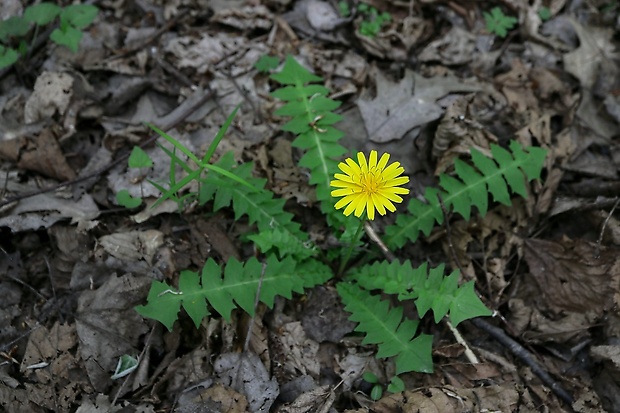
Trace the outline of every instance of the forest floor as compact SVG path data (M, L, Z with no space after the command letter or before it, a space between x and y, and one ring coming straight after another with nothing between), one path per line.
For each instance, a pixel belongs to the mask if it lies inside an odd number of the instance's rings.
M23 34L22 57L0 73L0 408L8 412L363 412L620 412L620 223L618 219L620 138L620 5L617 1L583 0L422 1L372 0L325 1L313 0L98 0L98 16L85 29L76 53L48 39L54 24ZM200 271L208 260L220 263L266 258L246 236L256 225L226 204L171 201L152 207L162 193L151 183L170 179L170 160L146 122L158 126L201 158L233 109L239 108L211 162L231 151L236 162L253 162L252 176L261 178L325 255L339 245L322 214L308 170L297 164L304 152L282 128L288 119L274 113L283 103L271 94L282 86L269 76L279 71L288 55L321 78L330 98L339 101L337 128L349 156L376 149L404 167L410 193L394 214L377 217L371 224L380 238L413 199L424 200L425 187L438 187L440 173L453 174L456 158L469 162L472 148L490 156L492 145L508 147L510 140L547 150L541 178L528 183L526 199L512 193L511 206L498 203L489 195L489 211L483 216L475 210L469 220L444 210L447 220L403 247L382 253L399 260L459 270L461 282L474 280L479 297L495 316L460 322L458 339L446 320L435 324L430 314L419 320L421 330L432 337L433 373L400 373L406 390L393 393L394 359L375 359L376 346L364 344L343 307L333 279L289 298L277 297L273 308L258 303L254 318L236 308L229 323L214 311L196 327L184 309L171 330L137 312L155 279L177 287L182 270ZM268 384L269 392L227 383L214 367L226 357L230 363L245 363L245 383ZM0 19L21 15L30 4L28 0L3 0L0 5ZM130 169L127 158L139 145L155 165ZM113 379L123 355L140 363ZM365 235L361 250L371 258L381 250ZM6 38L4 45L18 47L19 38ZM416 319L415 312L405 304L404 315Z

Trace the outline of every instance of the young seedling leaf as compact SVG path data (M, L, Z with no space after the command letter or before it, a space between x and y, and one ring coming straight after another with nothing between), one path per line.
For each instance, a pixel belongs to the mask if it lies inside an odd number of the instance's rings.
M69 49L74 53L77 53L79 46L83 33L79 30L73 27L68 26L64 32L59 28L56 29L51 33L50 38L53 41L58 45L65 46Z
M11 48L7 48L1 45L0 46L0 69L11 66L13 64L19 59L19 55L16 50Z
M510 16L506 16L503 12L500 7L496 7L491 10L491 13L485 12L483 13L486 23L488 31L497 35L503 38L507 36L508 30L512 29L518 21L516 18Z
M47 2L44 2L27 7L25 11L23 16L24 20L34 23L41 26L46 25L54 20L58 16L62 9L55 4Z
M141 205L142 199L138 197L136 198L132 197L127 189L124 189L119 191L116 195L116 199L118 204L127 208L132 209L137 207Z
M97 16L99 10L96 6L87 4L75 4L66 7L61 11L60 16L62 21L77 29L83 29L92 23Z
M278 57L267 55L265 54L260 57L258 61L254 64L254 68L258 71L262 73L267 73L274 69L278 67L280 60Z
M138 146L134 146L128 160L128 166L131 168L148 168L153 166L153 162L149 155L141 148Z
M0 22L0 40L5 41L10 37L22 37L26 35L30 29L29 23L21 17L17 16L12 16L7 19Z

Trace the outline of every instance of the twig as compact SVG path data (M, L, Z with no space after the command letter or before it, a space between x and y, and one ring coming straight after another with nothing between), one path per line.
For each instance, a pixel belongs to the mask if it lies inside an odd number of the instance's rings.
M388 261L391 262L396 259L395 255L391 252L375 231L374 229L367 220L364 225L365 231L371 240L376 243L379 248Z
M72 180L63 182L53 186L15 196L7 199L0 202L0 209L6 205L24 199L34 196L54 191L64 187L86 181L96 177L111 169L118 164L124 161L129 157L130 152L121 155L116 159L107 165L94 172L84 176L76 178ZM208 89L201 98L187 108L175 118L168 121L168 123L160 126L161 130L166 131L170 130L180 123L206 102L213 97L214 92ZM145 148L154 142L160 136L155 134L138 146Z
M262 285L263 280L265 275L266 267L266 263L263 262L262 265L261 275L258 284L258 286L255 298L254 309L254 314L251 318L248 328L247 334L244 345L244 353L248 352L252 330L253 328L260 296Z
M595 254L595 258L598 259L600 256L600 251L602 240L606 226L607 226L609 221L615 210L620 202L620 197L616 197L616 200L613 206L605 220L601 228L601 230L598 238L596 244Z
M472 364L477 364L481 363L462 336L456 327L454 327L450 321L446 318L444 318L446 324L449 328L454 336L457 342L463 346L465 350L464 354L468 360Z
M503 330L490 324L478 317L470 320L476 327L485 331L500 343L505 346L522 361L529 366L532 370L557 396L571 406L573 402L572 396L539 365L534 359L530 352L514 340L509 337ZM463 271L453 246L451 239L451 229L448 218L446 208L440 196L439 199L442 209L446 226L449 247L457 266L462 274Z
M537 375L542 381L548 387L562 400L569 405L572 405L574 401L571 395L556 381L535 361L530 352L510 337L501 329L490 324L480 318L474 318L469 321L478 328L484 331L507 348L518 358L530 367L533 373Z

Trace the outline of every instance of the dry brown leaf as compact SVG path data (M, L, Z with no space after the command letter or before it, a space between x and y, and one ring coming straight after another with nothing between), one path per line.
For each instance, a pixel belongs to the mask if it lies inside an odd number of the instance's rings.
M0 157L16 163L19 168L38 172L46 176L63 181L66 181L75 178L75 171L69 166L54 134L51 130L46 128L42 130L38 136L23 136L13 139L0 141Z
M558 242L535 239L527 239L524 244L524 256L532 274L538 283L546 303L551 309L558 312L565 311L584 312L593 311L600 315L615 304L615 295L619 292L620 274L620 263L618 249L603 247L584 240L572 240L565 237Z

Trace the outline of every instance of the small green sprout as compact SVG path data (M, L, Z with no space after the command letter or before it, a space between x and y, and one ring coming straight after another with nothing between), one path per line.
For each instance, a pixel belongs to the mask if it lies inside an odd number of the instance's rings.
M373 38L380 32L383 26L391 20L391 15L387 12L379 13L375 7L363 3L358 6L358 12L364 16L364 20L360 23L359 33L365 36Z
M254 68L258 71L262 73L267 73L274 69L279 65L280 61L278 57L268 55L264 55L259 58L259 60L254 64Z
M383 385L379 381L378 377L374 373L366 371L362 376L363 380L373 385L371 389L370 396L372 400L379 400L383 396L384 390ZM387 387L387 391L391 393L399 393L405 390L405 386L403 381L397 376L393 376L390 381Z
M538 14L542 21L546 21L550 19L552 16L551 10L547 7L542 7L538 10Z
M153 166L153 161L145 151L138 146L135 146L132 151L128 159L128 166L131 168L149 168ZM130 209L138 207L142 202L142 197L132 197L126 188L117 193L116 198L118 204ZM142 182L140 182L141 193L142 191Z
M338 10L341 17L345 17L345 18L350 16L351 12L349 5L346 1L339 1L338 4Z
M43 2L38 4L27 7L24 12L23 16L12 16L5 20L0 22L0 68L8 67L16 62L19 58L27 55L29 48L25 38L29 34L32 23L35 28L32 41L36 38L39 28L52 23L58 17L60 21L59 26L50 33L50 39L59 45L65 46L75 53L78 49L79 43L83 35L82 30L92 23L98 14L98 9L95 5L81 4L72 5L62 8L53 3ZM12 46L17 43L17 47Z
M132 197L127 189L123 189L116 194L116 199L118 204L126 208L131 209L136 208L141 205L142 201L141 197Z
M510 30L514 27L518 20L514 17L505 15L499 7L496 7L491 10L491 13L485 12L483 13L485 18L488 31L497 35L502 38L506 37L508 30Z
M147 153L138 146L135 146L132 151L129 157L128 162L128 166L131 168L147 168L153 166L153 162Z

